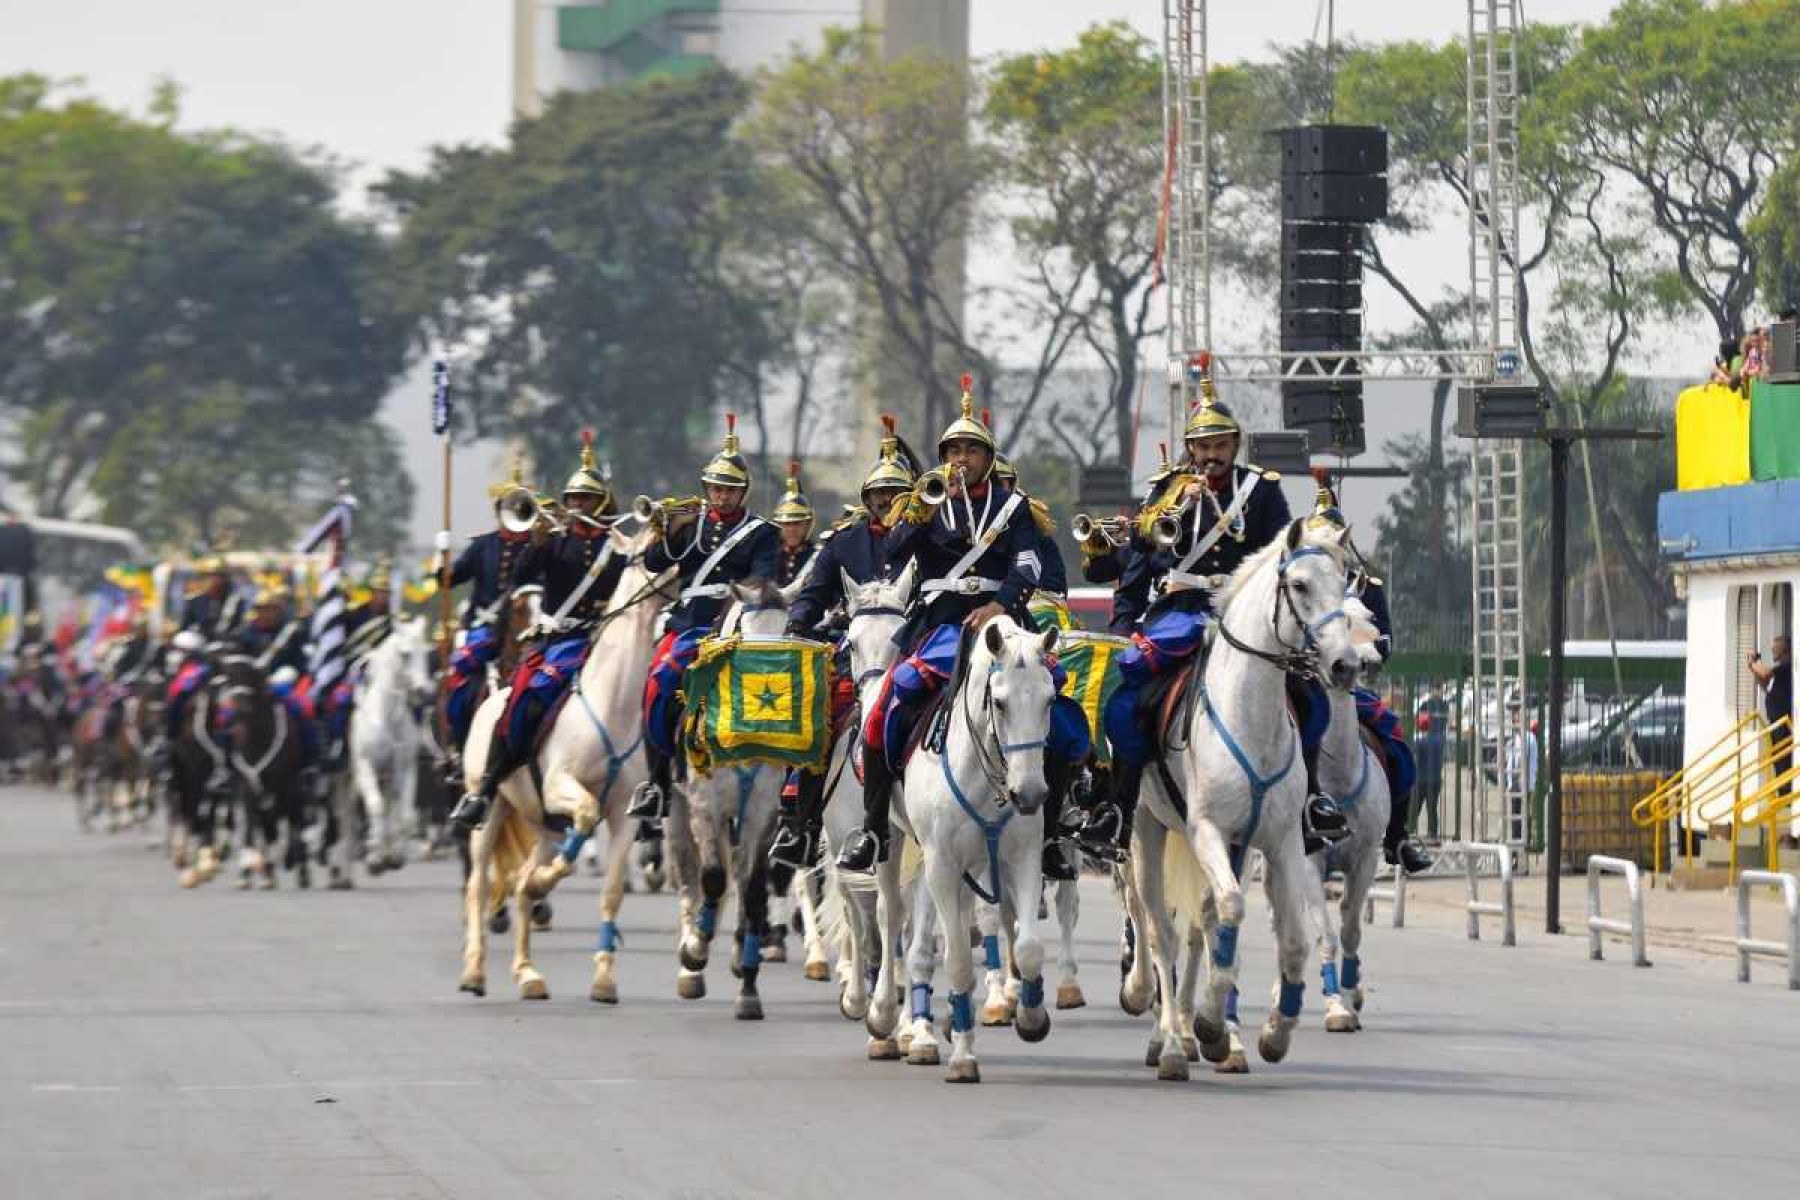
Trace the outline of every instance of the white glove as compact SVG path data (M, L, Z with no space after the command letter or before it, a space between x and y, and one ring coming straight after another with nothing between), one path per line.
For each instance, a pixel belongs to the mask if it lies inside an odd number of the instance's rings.
M440 530L435 536L435 548L439 554L447 554L451 547L452 536L450 530Z

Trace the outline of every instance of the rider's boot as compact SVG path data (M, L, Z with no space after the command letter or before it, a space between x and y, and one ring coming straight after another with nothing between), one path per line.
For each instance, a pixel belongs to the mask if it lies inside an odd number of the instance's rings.
M1078 769L1078 764L1071 763L1052 752L1046 758L1045 773L1048 790L1043 809L1044 840L1041 865L1044 878L1053 881L1072 881L1078 878L1078 872L1073 856L1073 848L1062 823L1062 814L1072 781Z
M1424 873L1433 865L1433 859L1406 835L1406 821L1410 806L1410 790L1393 797L1383 843L1385 860L1391 865L1399 865L1408 875Z
M817 856L822 812L823 777L815 772L796 771L794 779L792 796L785 788L782 796L778 828L768 857L772 866L786 866L790 871L811 869Z
M1114 861L1123 861L1127 854L1144 768L1143 764L1131 764L1116 756L1112 766L1110 794L1096 803L1084 822L1078 836L1083 848L1097 857Z
M866 874L873 872L876 864L887 859L889 851L889 809L894 779L883 752L872 747L864 746L864 824L847 841L837 860L838 869L847 873Z
M649 822L660 822L668 816L669 800L672 790L673 764L671 758L646 743L644 750L649 766L650 778L637 788L627 809L627 816Z
M1309 854L1347 836L1349 832L1348 820L1336 801L1322 791L1317 779L1317 764L1320 748L1316 745L1308 747L1303 744L1302 753L1307 779L1308 794L1302 813L1302 831L1305 850Z
M490 743L482 777L476 789L461 796L449 814L448 821L452 828L467 831L477 828L485 821L499 787L514 766L501 731L497 728Z

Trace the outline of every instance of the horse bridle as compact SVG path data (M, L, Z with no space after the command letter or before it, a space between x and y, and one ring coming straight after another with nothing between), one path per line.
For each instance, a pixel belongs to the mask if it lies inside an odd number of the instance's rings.
M992 689L993 678L1001 669L1000 662L990 662L983 690L982 711L988 736L973 739L978 764L998 803L1004 807L1013 801L1004 776L1006 757L1011 754L1041 751L1047 747L1047 737L1028 742L1007 743L999 727ZM962 690L962 705L965 721L973 732L977 727L968 707L968 690L965 686Z
M1276 594L1270 619L1271 631L1284 653L1272 653L1249 646L1230 632L1225 612L1218 615L1217 625L1220 634L1234 649L1265 661L1287 673L1318 679L1317 653L1319 632L1335 620L1349 620L1347 611L1341 606L1308 623L1299 612L1286 576L1289 568L1298 559L1313 556L1331 557L1328 551L1316 546L1304 546L1293 550L1284 550L1278 567ZM1283 637L1281 629L1282 610L1284 605L1302 634L1302 642L1297 647Z

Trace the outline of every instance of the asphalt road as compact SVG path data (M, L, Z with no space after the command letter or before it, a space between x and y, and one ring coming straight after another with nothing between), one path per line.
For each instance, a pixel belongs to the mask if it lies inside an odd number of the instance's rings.
M1773 964L1743 987L1720 958L1661 952L1653 969L1589 962L1579 941L1522 934L1519 948L1467 942L1451 920L1371 933L1364 955L1373 988L1360 1035L1325 1035L1315 987L1290 1060L1229 1079L1201 1069L1188 1084L1159 1083L1141 1064L1149 1026L1115 1007L1115 908L1101 885L1089 889L1081 947L1090 1008L1056 1013L1049 1041L1029 1047L1006 1029L979 1032L983 1084L948 1087L940 1069L865 1061L863 1031L837 1015L834 986L802 981L797 963L764 970L765 1022L733 1021L730 979L716 954L705 1001L674 998L673 903L666 895L627 898L617 1008L587 1000L598 883L582 873L557 891L558 927L536 942L553 997L545 1004L516 1001L496 942L486 1000L460 995L454 865L418 864L347 893L235 892L226 880L186 893L138 833L80 835L65 798L0 788L0 1197L515 1197L1164 1196L1554 1196L1745 1195L1791 1186L1800 1165L1792 1118L1800 1092L1800 994L1786 993ZM1260 1020L1270 966L1260 914L1246 928L1246 1020Z

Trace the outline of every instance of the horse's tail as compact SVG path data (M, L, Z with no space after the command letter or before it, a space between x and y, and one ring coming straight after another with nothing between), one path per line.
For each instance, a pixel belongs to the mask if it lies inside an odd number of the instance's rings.
M901 834L900 839L901 858L900 863L900 888L903 895L909 895L923 870L923 855L921 845L911 837Z
M1165 895L1181 926L1190 928L1200 924L1210 890L1210 883L1187 835L1171 833L1165 840L1163 856L1164 887Z
M502 823L495 841L490 861L491 885L490 913L498 910L507 902L517 882L520 871L528 868L535 854L539 840L536 830L512 806L500 801Z

